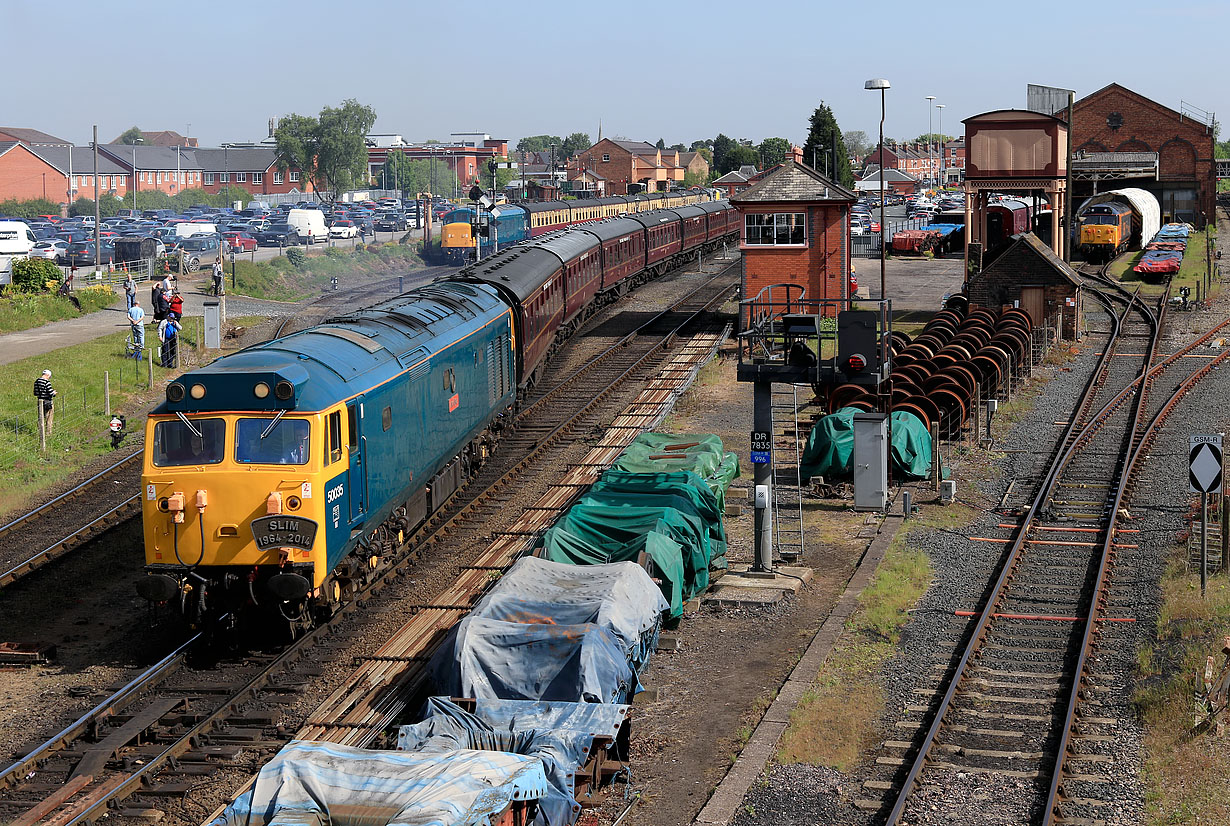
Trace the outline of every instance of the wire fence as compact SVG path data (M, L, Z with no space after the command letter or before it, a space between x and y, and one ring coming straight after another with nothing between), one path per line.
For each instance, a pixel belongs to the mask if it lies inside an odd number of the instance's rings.
M53 381L57 391L49 418L40 423L41 403L31 395L25 410L0 417L0 470L9 473L67 453L109 445L112 415L126 417L128 434L139 433L148 408L160 398L162 385L201 359L199 347L202 343L203 321L198 317L186 318L178 341L176 366L161 367L161 347L155 327L146 328L146 348L137 352L128 347L131 357L112 368L83 378L78 371L77 378L57 376ZM118 343L116 356L126 345L128 340Z

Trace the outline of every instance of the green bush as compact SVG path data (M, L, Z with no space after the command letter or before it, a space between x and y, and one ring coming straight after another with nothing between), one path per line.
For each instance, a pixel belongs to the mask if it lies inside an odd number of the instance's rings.
M346 257L347 253L348 252L338 247L329 247L325 249L323 254L327 257L332 258L341 258Z
M291 247L286 250L285 258L294 268L299 269L303 267L307 260L307 254L301 249L297 247Z
M30 219L40 215L58 215L62 213L59 204L47 199L34 199L23 201L13 199L0 202L0 214L23 219Z
M13 286L16 290L24 292L39 292L46 291L48 282L58 284L62 278L62 272L56 264L48 259L36 258L27 258L13 261L12 268L12 278Z

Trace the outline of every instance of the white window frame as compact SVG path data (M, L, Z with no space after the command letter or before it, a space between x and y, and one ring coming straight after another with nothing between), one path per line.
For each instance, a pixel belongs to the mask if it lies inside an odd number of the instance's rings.
M275 171L273 174L273 184L278 185L283 184L283 173L280 171Z
M229 172L222 173L218 173L218 183L229 183Z
M264 172L252 172L252 184L263 184L263 180Z
M205 172L204 175L204 185L214 185L215 181L215 174L211 172Z
M294 182L298 182L300 178L300 173L296 170L291 170L289 173L289 181L293 183Z
M604 153L602 156L602 163L606 163L610 162L610 157L609 153Z
M247 182L247 172L236 172L236 183Z
M758 248L767 247L784 247L803 248L808 246L807 222L807 213L782 212L780 213L745 213L744 218L744 225L741 241L741 246ZM759 224L762 230L761 236L763 239L763 227L773 226L773 240L766 242L762 240L754 242L748 241L749 233L749 220L768 218L772 219L770 224ZM796 240L777 241L778 236L783 232L792 234L792 225L802 230L802 240Z

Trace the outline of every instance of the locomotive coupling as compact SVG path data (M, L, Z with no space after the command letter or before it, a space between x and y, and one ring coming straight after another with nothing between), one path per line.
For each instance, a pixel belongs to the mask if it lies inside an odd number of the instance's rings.
M167 498L166 510L171 514L175 523L179 524L184 522L185 496L183 492L176 492Z

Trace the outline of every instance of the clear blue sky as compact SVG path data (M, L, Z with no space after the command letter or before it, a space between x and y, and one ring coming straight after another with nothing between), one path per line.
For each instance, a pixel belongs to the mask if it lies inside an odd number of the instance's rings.
M1024 108L1027 82L1072 88L1081 96L1115 81L1176 109L1182 100L1230 118L1229 59L1214 37L1230 28L1230 2L1210 1L1084 3L1043 0L1014 4L954 0L935 2L646 2L490 2L215 0L182 3L4 0L8 80L0 97L0 124L36 128L83 144L95 122L105 142L127 128L190 130L205 145L264 138L268 118L293 112L311 114L351 96L376 109L376 130L419 140L469 130L504 138L583 131L596 138L600 118L604 136L686 143L722 132L731 137L804 139L809 115L821 99L831 105L842 128L876 133L880 95L862 90L867 77L888 78L886 136L909 139L928 130L926 94L943 104L943 131L958 134L960 119L995 108ZM1028 10L1009 15L1009 4Z

